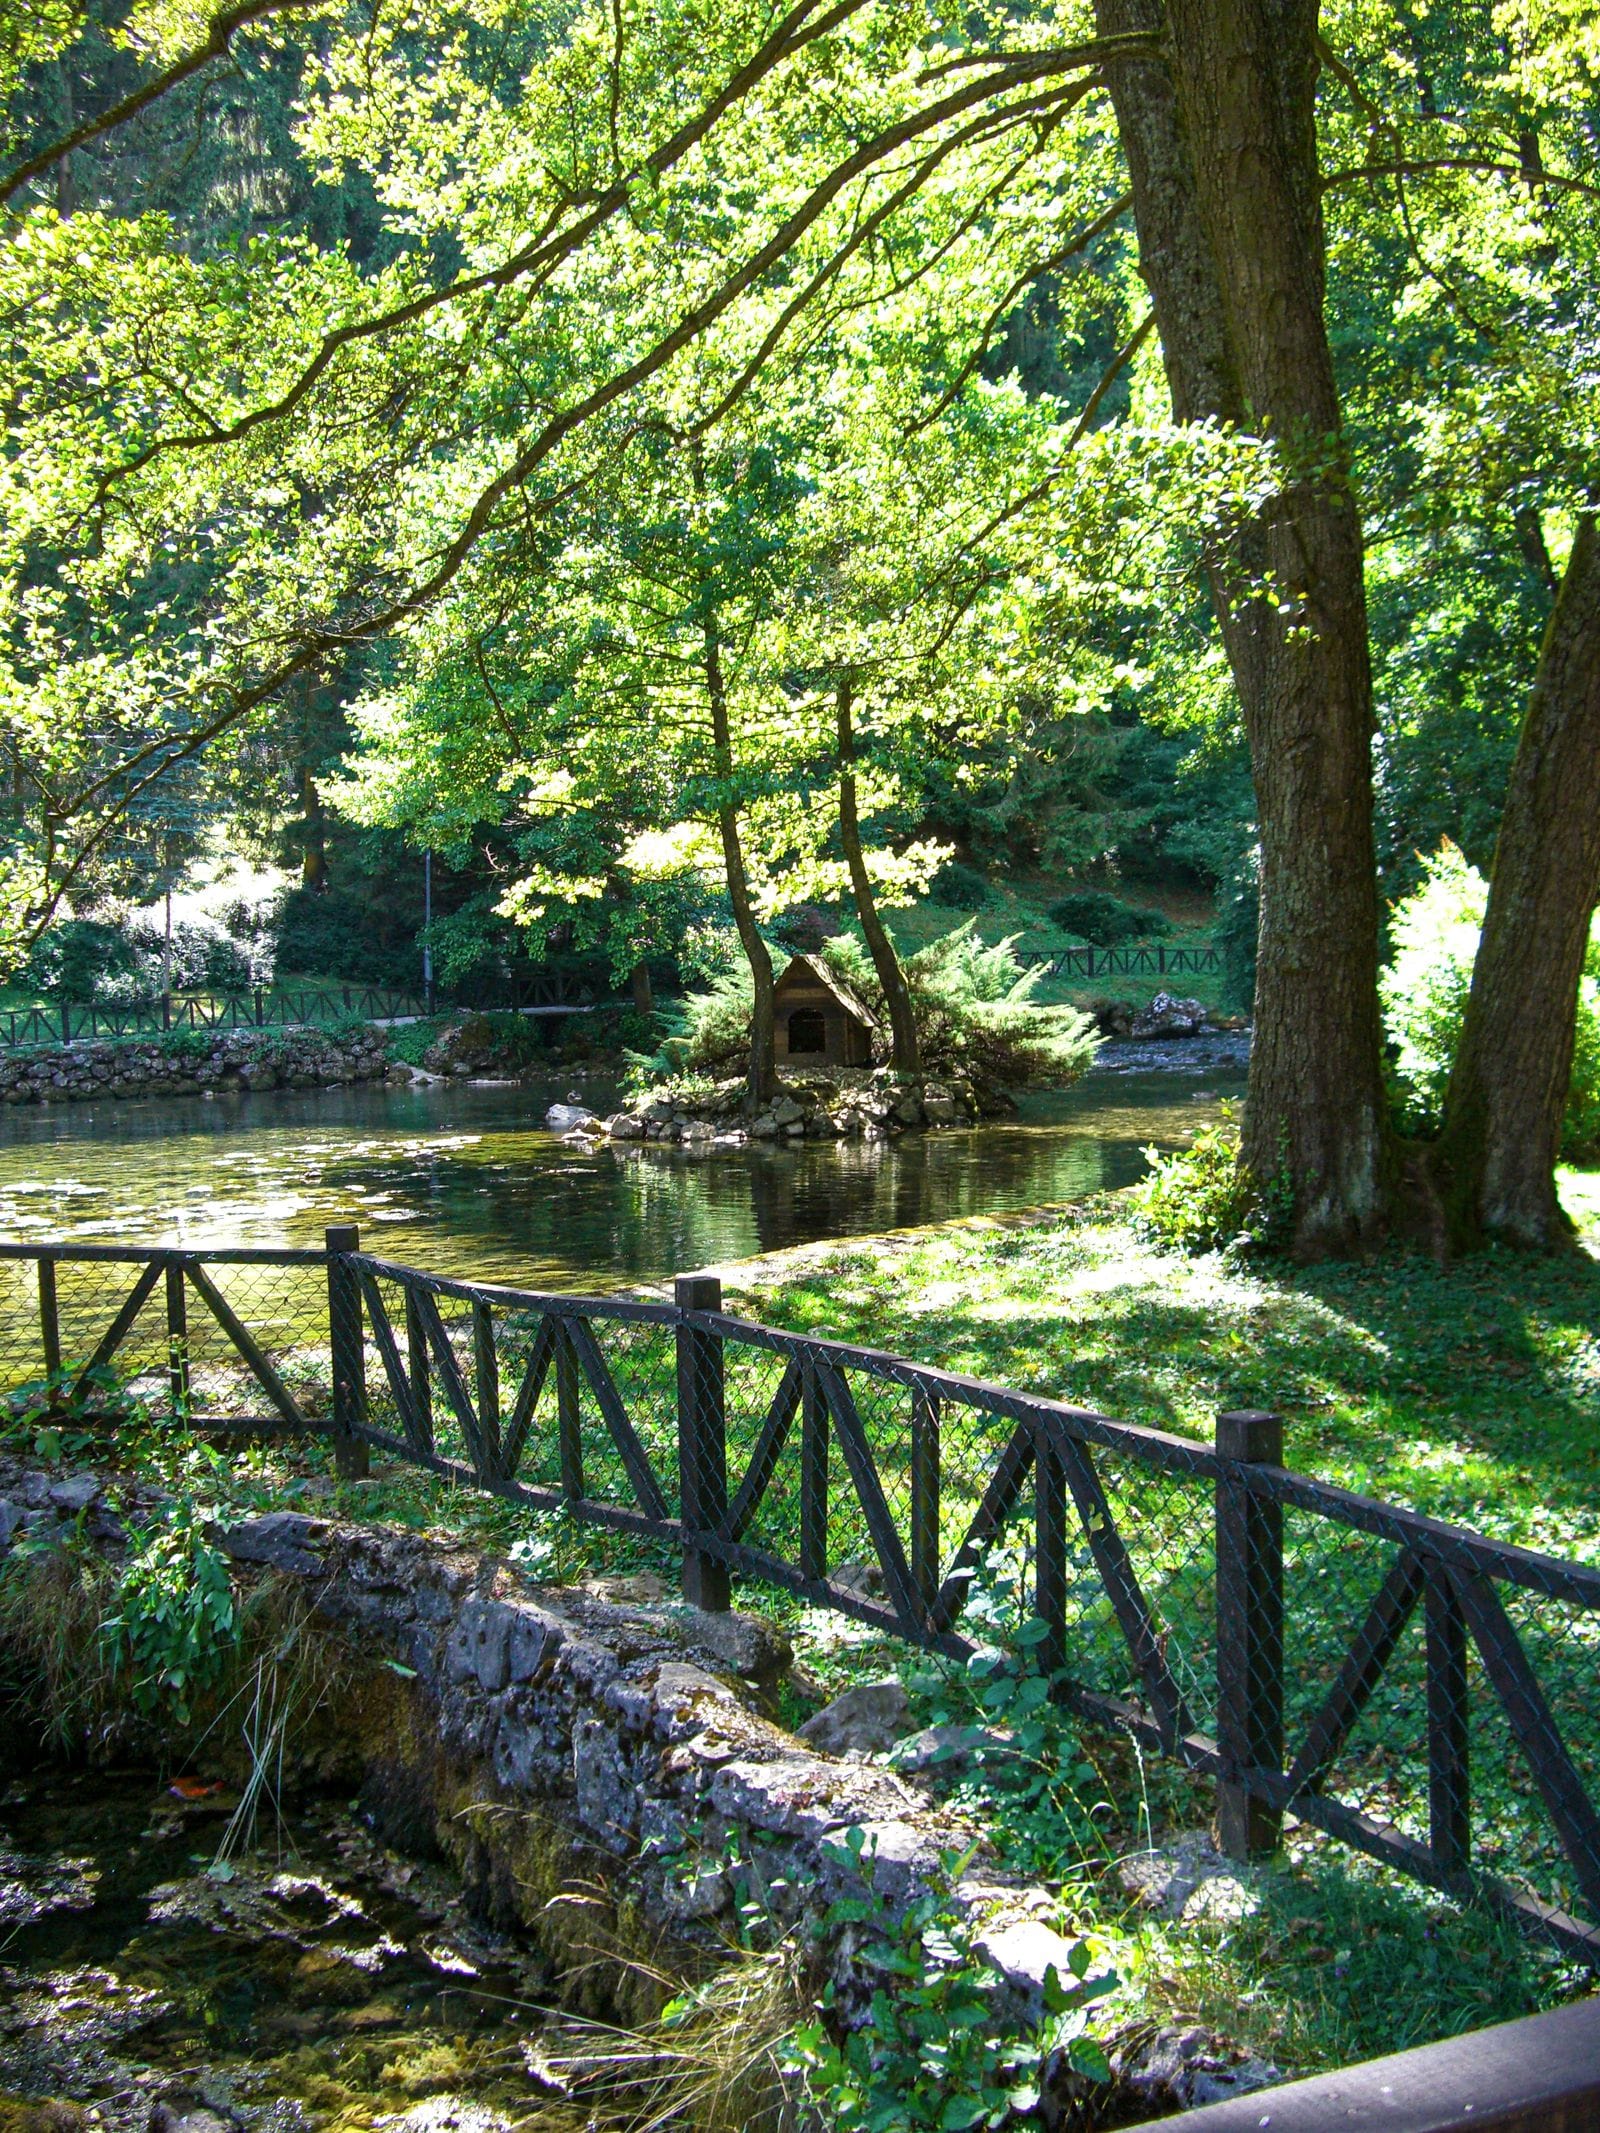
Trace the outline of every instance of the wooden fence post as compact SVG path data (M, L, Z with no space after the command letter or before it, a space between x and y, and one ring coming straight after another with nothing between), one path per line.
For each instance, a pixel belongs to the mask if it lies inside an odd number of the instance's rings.
M426 1328L413 1289L407 1284L405 1296L408 1377L419 1440L423 1449L431 1456L435 1447L431 1369Z
M941 1407L938 1398L919 1385L912 1385L910 1467L911 1503L911 1578L926 1618L938 1596L940 1559L941 1467Z
M803 1355L801 1362L801 1441L799 1566L805 1578L821 1581L827 1576L829 1418L811 1358Z
M727 1612L731 1602L728 1566L694 1545L694 1536L714 1533L724 1520L728 1507L724 1359L721 1338L680 1324L676 1333L679 1486L683 1542L682 1589L689 1603L710 1612ZM721 1281L714 1276L680 1276L674 1282L674 1300L679 1312L717 1312L722 1308Z
M501 1471L501 1421L499 1375L492 1308L485 1300L478 1299L473 1302L473 1337L478 1416L483 1459L486 1470L481 1479L499 1478Z
M357 1275L344 1256L360 1250L359 1229L354 1225L335 1225L325 1229L332 1385L332 1431L337 1475L342 1479L365 1479L369 1471L369 1449L357 1433L367 1417L362 1301Z
M582 1435L581 1386L577 1353L567 1321L556 1318L554 1362L557 1388L558 1452L561 1489L572 1502L582 1501L586 1493Z
M1430 1563L1424 1593L1429 1760L1430 1848L1435 1866L1448 1874L1459 1874L1469 1867L1471 1853L1469 1699L1466 1626L1459 1598L1444 1566Z
M1275 1850L1281 1838L1282 1810L1252 1794L1247 1784L1231 1773L1259 1767L1281 1772L1283 1755L1283 1520L1281 1503L1252 1493L1238 1474L1223 1472L1216 1490L1217 1736L1225 1773L1217 1783L1217 1822L1220 1847L1233 1859L1242 1860ZM1282 1464L1282 1421L1274 1414L1250 1410L1218 1413L1215 1448L1226 1461L1277 1466Z
M55 1260L47 1253L41 1253L37 1262L40 1326L46 1376L54 1383L60 1376L62 1365L59 1312Z
M169 1395L173 1419L187 1420L190 1403L190 1378L184 1273L181 1258L173 1256L167 1258L164 1270L168 1350Z
M1040 1671L1047 1676L1061 1672L1066 1660L1065 1622L1067 1595L1068 1545L1066 1476L1048 1424L1040 1423L1035 1430L1035 1579L1034 1612L1048 1632L1034 1649Z

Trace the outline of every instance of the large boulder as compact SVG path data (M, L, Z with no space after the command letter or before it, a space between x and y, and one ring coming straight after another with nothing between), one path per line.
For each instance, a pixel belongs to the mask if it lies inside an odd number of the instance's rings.
M1137 1039L1189 1037L1200 1034L1210 1026L1209 1011L1198 999L1182 999L1161 990L1156 994L1147 1007L1133 1018L1129 1034Z
M588 1110L581 1104L552 1104L544 1116L545 1130L550 1133L573 1133L581 1126L591 1126L599 1123L592 1111Z

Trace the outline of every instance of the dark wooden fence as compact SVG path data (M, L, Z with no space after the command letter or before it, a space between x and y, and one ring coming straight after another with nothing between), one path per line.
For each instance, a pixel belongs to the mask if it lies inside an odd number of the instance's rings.
M232 1436L301 1434L330 1440L339 1472L359 1476L374 1452L499 1496L678 1544L687 1596L706 1608L726 1607L732 1572L767 1580L924 1648L958 1657L1032 1619L1041 1661L1080 1711L1215 1779L1222 1833L1236 1856L1273 1845L1287 1814L1449 1893L1480 1893L1600 1966L1600 1574L1285 1470L1276 1416L1225 1412L1210 1445L850 1345L802 1336L726 1315L715 1279L680 1279L671 1302L553 1295L434 1276L362 1251L354 1228L329 1230L324 1252L140 1252L105 1246L0 1245L0 1384L52 1383L32 1397L85 1413L132 1398L180 1426Z
M535 1010L573 1012L593 1005L602 988L592 972L553 967L494 974L467 981L427 1003L421 995L347 984L254 991L237 995L167 995L123 1005L77 1005L65 1003L0 1012L0 1048L59 1045L77 1041L136 1038L186 1030L221 1032L413 1018L457 1008L509 1012Z
M1185 2133L1311 2133L1331 2133L1331 2129L1373 2127L1384 2133L1594 2133L1600 2126L1600 1998L1591 1997L1545 2013L1360 2064L1336 2072L1259 2091L1182 2114Z
M1158 942L1112 947L1070 947L1056 951L1020 950L1017 957L1027 967L1040 968L1050 977L1091 979L1113 976L1141 976L1176 977L1220 974L1223 967L1220 951L1213 946L1167 946Z

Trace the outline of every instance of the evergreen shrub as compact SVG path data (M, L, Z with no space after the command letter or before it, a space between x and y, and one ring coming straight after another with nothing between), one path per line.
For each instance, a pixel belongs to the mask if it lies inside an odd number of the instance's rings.
M1050 906L1046 915L1061 931L1096 946L1111 947L1130 940L1162 937L1171 931L1171 922L1164 913L1132 906L1107 891L1091 890L1071 893Z
M971 919L904 960L926 1075L965 1075L993 1089L1064 1086L1077 1079L1092 1061L1098 1042L1092 1019L1069 1007L1044 1005L1035 998L1042 974L1017 962L1014 937L990 946L980 940ZM717 1078L742 1073L748 1054L751 985L747 966L742 963L720 975L706 991L685 998L680 1022L668 1035L656 1060L634 1060L637 1082L688 1072ZM872 1010L883 1032L874 1057L888 1058L888 1020L882 990L863 939L855 932L828 939L821 952L823 960Z
M991 893L990 885L982 872L968 864L953 860L947 862L934 877L929 888L930 900L950 910L978 911L989 902Z

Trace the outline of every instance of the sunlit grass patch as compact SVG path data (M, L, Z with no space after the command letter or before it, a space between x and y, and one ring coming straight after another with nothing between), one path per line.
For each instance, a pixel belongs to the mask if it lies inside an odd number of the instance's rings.
M1256 1405L1283 1413L1290 1463L1317 1476L1550 1551L1600 1561L1600 1263L1586 1253L1551 1260L1495 1251L1442 1268L1422 1255L1393 1250L1364 1265L1234 1268L1215 1257L1191 1259L1159 1251L1133 1235L1116 1195L1008 1227L967 1223L895 1237L877 1254L808 1252L790 1270L768 1261L744 1289L731 1268L727 1285L740 1312L1095 1406L1117 1416L1209 1439L1218 1408ZM1600 1210L1600 1175L1566 1172L1567 1202Z

